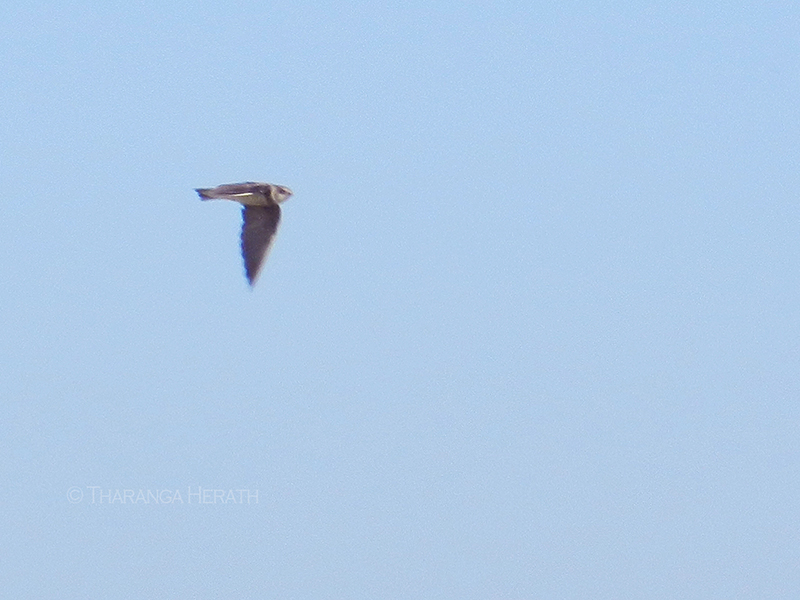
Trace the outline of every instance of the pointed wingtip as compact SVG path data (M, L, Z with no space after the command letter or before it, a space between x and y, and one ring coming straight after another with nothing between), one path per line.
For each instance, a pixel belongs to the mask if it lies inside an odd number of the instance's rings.
M211 198L206 193L210 190L206 188L195 188L195 190L198 194L201 200L208 200Z
M261 272L260 266L255 272L248 272L245 268L245 277L247 281L248 285L251 290L255 288L257 282L260 276Z
M244 270L244 275L250 290L253 290L260 274L260 269L253 270L252 268L248 268L247 264L245 261Z

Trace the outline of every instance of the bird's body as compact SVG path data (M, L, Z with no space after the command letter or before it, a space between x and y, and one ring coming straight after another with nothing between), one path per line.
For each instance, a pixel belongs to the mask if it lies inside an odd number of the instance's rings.
M279 205L292 195L292 191L286 187L266 183L247 182L236 184L226 184L211 188L195 189L202 200L221 199L236 201L243 205L243 224L241 238L241 246L247 279L251 286L255 284L262 266L272 244L279 225L281 213Z

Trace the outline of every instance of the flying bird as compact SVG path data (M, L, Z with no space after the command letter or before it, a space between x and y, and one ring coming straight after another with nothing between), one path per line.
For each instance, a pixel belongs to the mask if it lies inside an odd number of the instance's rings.
M242 215L243 219L241 238L241 247L247 279L251 287L254 286L264 262L276 235L281 215L280 204L293 195L292 191L287 187L265 183L247 182L243 183L220 185L214 188L203 188L195 190L202 200L222 199L236 201L243 205Z

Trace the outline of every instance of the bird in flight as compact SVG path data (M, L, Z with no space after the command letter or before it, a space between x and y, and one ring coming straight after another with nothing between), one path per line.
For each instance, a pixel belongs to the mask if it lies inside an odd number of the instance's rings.
M221 199L236 201L243 205L242 215L243 221L241 236L241 247L247 279L251 287L254 286L267 255L274 240L280 220L281 212L279 204L287 200L293 193L289 188L273 184L253 182L226 184L211 188L195 189L202 200Z

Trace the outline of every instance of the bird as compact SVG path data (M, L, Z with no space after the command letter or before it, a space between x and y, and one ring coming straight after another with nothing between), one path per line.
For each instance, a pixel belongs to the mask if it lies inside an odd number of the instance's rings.
M262 267L274 240L279 224L281 216L280 204L293 195L292 191L284 186L255 182L245 182L234 184L225 184L212 188L200 188L194 189L202 200L224 199L238 202L243 205L242 214L243 222L241 236L241 248L246 277L251 288L255 285Z

